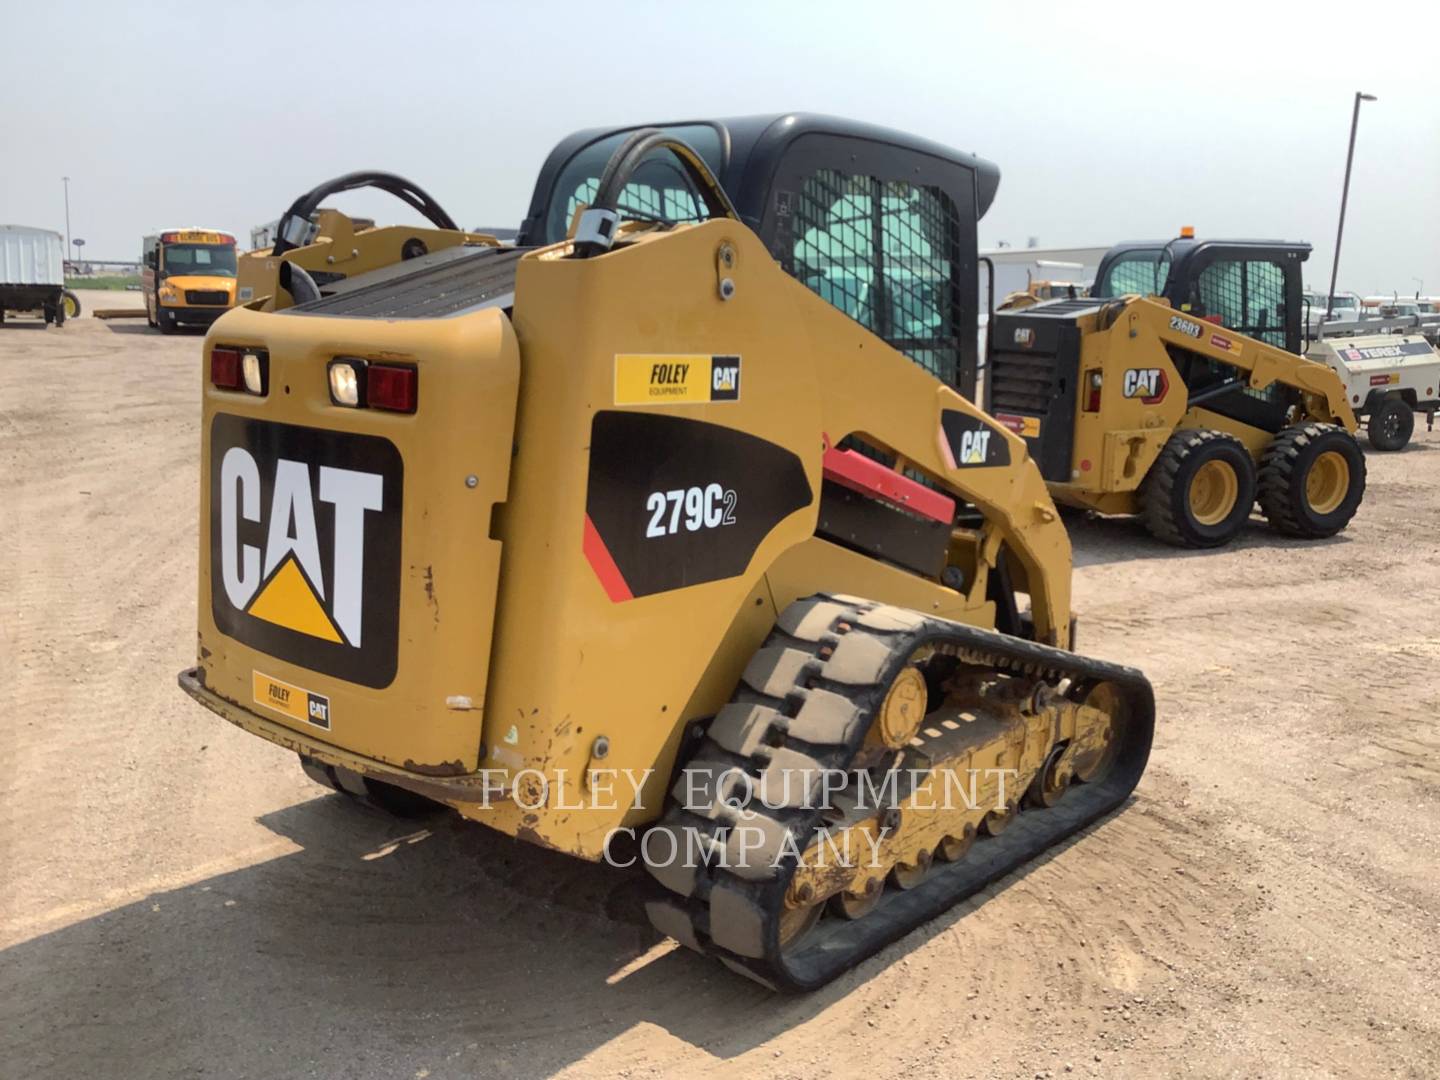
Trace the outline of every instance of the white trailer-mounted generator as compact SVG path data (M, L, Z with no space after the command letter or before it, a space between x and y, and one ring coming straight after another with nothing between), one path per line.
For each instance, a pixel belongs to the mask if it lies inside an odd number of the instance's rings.
M1435 413L1440 407L1440 356L1422 333L1373 333L1357 336L1323 337L1311 343L1306 357L1323 362L1334 369L1346 386L1348 397L1358 419L1365 425L1371 446L1382 451L1397 451L1406 447L1413 433L1416 412L1426 415L1427 430L1433 430Z

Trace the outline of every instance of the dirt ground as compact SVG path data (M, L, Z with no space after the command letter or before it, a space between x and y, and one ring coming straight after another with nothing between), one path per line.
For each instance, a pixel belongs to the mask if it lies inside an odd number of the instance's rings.
M225 724L179 692L174 674L194 660L199 339L84 318L55 331L15 322L0 331L0 950L0 1069L9 1076L829 1076L1435 1076L1440 1073L1440 613L1440 433L1424 434L1403 454L1369 454L1369 494L1353 527L1329 543L1279 541L1258 523L1225 552L1188 555L1157 545L1134 523L1073 519L1081 650L1143 667L1156 686L1160 718L1152 763L1133 803L1077 840L890 948L821 993L777 998L701 958L660 945L636 915L633 878L526 847L444 814L418 823L389 819L311 785L288 754ZM82 297L88 309L139 302L134 293Z

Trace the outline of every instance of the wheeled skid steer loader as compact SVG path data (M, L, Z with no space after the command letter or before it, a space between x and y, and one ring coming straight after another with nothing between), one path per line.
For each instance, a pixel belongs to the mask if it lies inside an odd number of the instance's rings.
M998 420L1025 439L1057 502L1109 514L1139 514L1157 539L1186 548L1216 547L1232 540L1244 527L1256 502L1272 527L1289 536L1314 539L1332 536L1347 526L1364 496L1365 457L1353 435L1357 425L1344 384L1326 365L1303 358L1300 266L1311 250L1306 243L1206 240L1183 235L1175 240L1120 245L1102 259L1091 297L1044 302L1016 311L997 311L990 328L988 406Z
M647 911L659 930L773 988L812 989L1124 803L1143 772L1152 738L1153 694L1139 671L1075 653L1068 537L1024 444L957 392L976 369L976 222L999 183L991 164L902 134L823 117L793 115L579 133L547 159L516 248L492 248L275 312L238 309L217 323L205 344L198 660L180 685L227 721L300 754L313 777L382 802L417 794L523 840L598 861L632 837L656 884Z

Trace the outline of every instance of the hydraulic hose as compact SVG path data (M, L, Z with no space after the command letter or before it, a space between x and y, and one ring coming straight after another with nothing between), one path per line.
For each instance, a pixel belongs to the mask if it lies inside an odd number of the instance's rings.
M655 128L645 128L633 132L612 154L600 177L595 198L582 216L576 234L574 246L576 257L585 258L608 251L613 244L619 219L618 204L624 190L645 158L657 149L668 150L675 156L704 203L710 217L738 217L729 197L700 154L684 140Z

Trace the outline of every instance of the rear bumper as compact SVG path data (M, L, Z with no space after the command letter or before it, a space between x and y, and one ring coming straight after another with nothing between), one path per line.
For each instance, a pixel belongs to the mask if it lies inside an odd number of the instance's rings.
M190 307L161 305L161 310L167 314L177 324L189 326L208 326L212 324L222 315L229 311L231 307Z
M1059 484L1047 484L1049 493L1056 503L1080 509L1090 510L1107 515L1132 515L1140 512L1138 493L1133 491L1100 492L1073 485Z
M460 776L430 777L344 750L267 719L205 687L202 668L191 668L180 672L177 679L180 688L201 704L232 724L275 744L328 765L338 766L417 793L438 802L471 812L489 807L495 800L507 797L507 790L495 774L484 772Z

